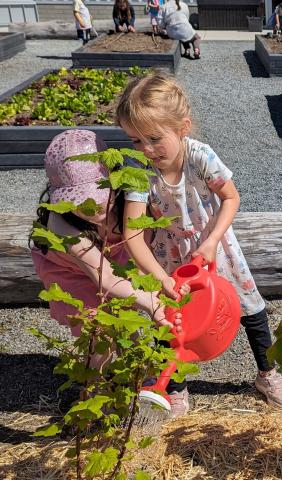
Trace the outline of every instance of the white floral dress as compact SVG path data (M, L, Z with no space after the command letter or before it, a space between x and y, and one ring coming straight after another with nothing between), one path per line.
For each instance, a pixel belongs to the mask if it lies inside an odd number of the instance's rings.
M164 179L158 169L154 169L156 176L150 178L151 189L149 193L130 192L126 194L126 200L148 202L152 215L156 218L162 216L179 216L168 229L156 229L154 238L151 245L153 254L159 263L169 275L180 265L190 262L192 254L210 234L214 227L220 206L220 201L217 195L212 191L213 187L222 185L232 177L232 173L222 162L209 145L186 138L186 149L182 177L178 185L169 185ZM232 228L229 227L218 246L216 260L218 274L226 278L235 286L241 302L242 315L252 315L261 311L265 306L264 302L258 291L245 259Z

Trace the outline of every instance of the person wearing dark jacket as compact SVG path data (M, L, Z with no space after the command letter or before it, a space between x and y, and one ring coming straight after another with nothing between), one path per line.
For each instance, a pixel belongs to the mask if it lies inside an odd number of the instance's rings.
M116 0L113 9L113 19L115 24L115 28L116 32L123 32L127 30L129 32L135 32L134 23L135 25L135 14L133 6L129 2L128 0Z

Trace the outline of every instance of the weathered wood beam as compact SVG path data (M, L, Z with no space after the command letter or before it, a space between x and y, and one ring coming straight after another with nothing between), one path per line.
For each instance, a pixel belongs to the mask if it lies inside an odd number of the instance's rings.
M282 295L282 212L242 212L237 214L234 224L234 229L259 289L263 295ZM28 236L31 228L33 217L26 215L0 214L0 304L31 303L38 302L37 296L42 286L34 270L28 247Z

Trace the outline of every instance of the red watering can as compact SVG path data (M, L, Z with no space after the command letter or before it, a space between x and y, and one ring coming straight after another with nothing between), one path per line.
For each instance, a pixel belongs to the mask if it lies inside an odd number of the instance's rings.
M177 333L174 327L171 332L176 336L169 344L176 351L176 359L186 362L202 362L216 358L226 350L236 335L240 324L240 304L238 296L234 288L229 281L217 275L215 261L209 264L207 269L203 267L207 264L202 256L197 256L190 263L177 268L173 275L176 292L185 283L189 284L191 291L191 301L181 307L182 319L182 331ZM154 385L147 387L143 387L139 395L140 401L157 404L170 411L169 397L166 392L166 388L172 375L178 366L173 361L162 373ZM174 316L178 309L166 307L166 318L174 324ZM154 390L162 392L163 396L153 392Z

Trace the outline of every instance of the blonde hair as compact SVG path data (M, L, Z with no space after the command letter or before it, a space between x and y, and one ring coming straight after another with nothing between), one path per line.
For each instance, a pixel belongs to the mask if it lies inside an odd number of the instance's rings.
M190 116L190 105L183 89L177 82L174 77L158 73L154 73L145 77L136 79L129 83L119 100L116 116L116 120L119 125L123 122L133 127L143 135L150 135L154 131L159 130L163 130L163 126L169 127L175 131L183 127L183 119Z

